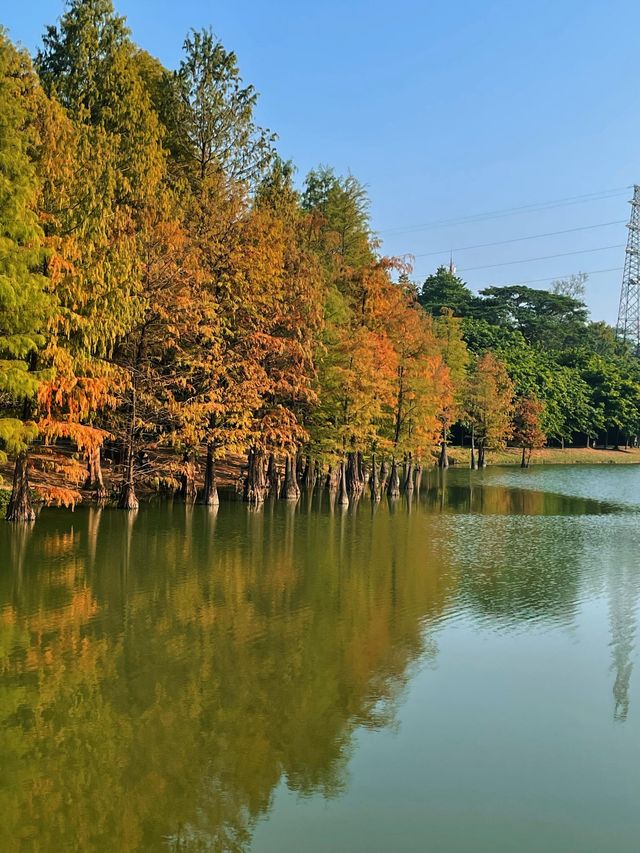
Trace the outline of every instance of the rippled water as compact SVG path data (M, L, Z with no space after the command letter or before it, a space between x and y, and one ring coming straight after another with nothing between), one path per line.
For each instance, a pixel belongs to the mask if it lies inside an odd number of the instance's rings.
M637 640L640 594L640 467L600 467L434 472L424 479L420 499L332 510L325 494L294 507L278 502L253 513L240 503L223 501L218 512L176 504L144 507L135 516L108 509L44 510L33 528L0 526L0 851L357 851L399 853L634 853L640 849L640 681Z

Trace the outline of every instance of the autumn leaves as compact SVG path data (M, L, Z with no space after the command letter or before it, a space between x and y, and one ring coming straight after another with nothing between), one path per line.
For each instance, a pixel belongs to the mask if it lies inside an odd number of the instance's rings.
M84 485L103 498L108 490L100 467L101 448L107 441L118 460L117 504L124 509L137 508L139 485L148 486L149 473L140 462L152 448L173 448L182 461L181 486L185 498L217 503L216 462L230 454L247 455L245 499L259 504L269 492L291 499L323 478L346 501L361 494L370 480L372 497L413 487L414 478L440 443L445 463L448 429L462 419L472 423L480 453L504 440L507 389L488 388L488 365L479 361L468 393L469 357L459 321L449 311L434 319L422 308L402 262L382 257L370 230L366 192L352 175L342 179L325 167L309 173L301 192L294 187L294 169L274 152L274 136L254 123L255 90L241 81L236 58L207 31L189 35L178 70L169 71L133 43L125 24L107 0L71 0L57 27L49 28L34 65L2 35L0 43L1 169L7 191L0 194L2 309L0 391L0 437L7 452L18 456L13 517L31 517L26 454L31 441L66 442L84 464L54 499L73 504Z

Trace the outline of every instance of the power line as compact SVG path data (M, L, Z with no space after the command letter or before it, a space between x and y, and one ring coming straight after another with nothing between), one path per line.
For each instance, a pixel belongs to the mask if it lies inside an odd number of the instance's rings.
M575 196L557 200L536 203L449 219L437 220L425 224L409 226L401 226L379 231L380 234L398 234L410 231L443 227L450 225L481 221L509 216L521 213L543 211L549 209L592 201L605 200L627 192L631 187L625 187L616 189L606 190L581 196Z
M582 254L591 253L613 249L623 248L626 244L617 244L607 246L599 247L549 255L506 262L502 262L474 267L470 267L460 270L460 272L469 272L478 270L533 262L537 261Z
M413 254L413 258L419 258L454 253L488 247L492 247L530 240L584 231L626 223L626 219L590 225L583 226L540 234L530 235L522 237L474 245L424 253Z
M492 211L447 219L437 220L427 223L416 225L394 227L380 230L376 233L394 235L412 231L440 228L450 225L482 221L490 219L505 217L521 213L534 212L565 206L612 198L628 191L630 186L620 187L587 194L540 202Z
M552 281L565 279L570 277L575 271L568 273L560 274L544 278L532 279L534 280L519 281L518 284L527 285ZM606 273L619 272L623 270L623 267L618 267L616 268L611 268L587 271L585 274L589 276ZM478 290L491 286L491 283L481 284L476 286Z

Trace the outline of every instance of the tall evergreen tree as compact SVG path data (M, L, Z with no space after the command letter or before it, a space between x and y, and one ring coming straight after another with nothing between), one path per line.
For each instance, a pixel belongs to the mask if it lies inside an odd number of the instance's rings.
M325 262L339 275L341 267L356 269L373 261L369 215L369 200L365 187L352 175L338 178L332 168L321 166L307 174L302 201L304 209L317 215L320 239L315 246L325 256Z
M427 277L419 291L419 300L426 310L434 316L438 316L443 309L449 309L456 317L464 317L472 314L476 299L463 280L451 269L442 264L435 273Z
M53 306L53 300L47 293L44 269L43 237L35 210L38 188L35 169L29 153L34 141L34 127L30 121L29 108L35 82L28 57L16 50L0 29L0 440L4 451L17 455L12 493L7 514L8 520L19 521L30 520L35 517L30 504L28 477L27 447L39 432L33 418L33 405L41 378L38 368L38 352L44 344L47 325Z
M257 125L253 116L258 96L253 86L242 84L236 54L227 50L209 29L189 33L183 44L183 58L174 77L165 79L164 108L161 113L168 131L168 140L175 162L182 166L190 178L200 183L213 173L220 171L233 181L243 182L254 187L266 173L274 156L273 145L276 136Z
M80 162L90 159L94 182L82 188L70 209L83 241L79 258L73 258L67 274L56 287L64 308L73 313L73 330L86 354L115 360L124 370L122 382L127 389L125 459L122 506L136 506L131 479L133 462L132 438L136 430L136 383L139 377L128 359L119 358L129 333L143 322L149 299L146 242L149 222L158 220L153 211L162 204L162 183L167 161L161 144L162 130L136 62L136 51L123 18L115 14L111 0L71 0L58 25L48 27L36 63L45 90L60 102L78 127Z
M64 233L79 233L82 244L79 258L74 258L73 273L57 286L69 308L77 313L77 326L83 330L83 344L96 354L109 354L116 340L137 318L142 260L137 233L147 205L153 204L166 167L161 142L162 130L134 60L136 52L123 18L115 14L111 0L71 0L58 25L48 27L35 63L46 92L59 101L78 128L78 171L83 181L69 207Z

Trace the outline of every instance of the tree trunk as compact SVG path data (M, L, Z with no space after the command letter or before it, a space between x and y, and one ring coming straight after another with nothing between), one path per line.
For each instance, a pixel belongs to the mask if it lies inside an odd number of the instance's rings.
M326 477L325 483L325 487L328 491L333 492L337 490L339 483L339 470L337 475L332 465L329 465L328 471Z
M379 490L381 495L384 494L387 487L387 481L389 473L386 459L383 459L380 469L380 483Z
M403 484L403 492L407 495L411 495L414 489L413 476L413 460L411 454L408 455L405 465L405 476Z
M449 463L447 451L447 430L446 425L443 421L442 425L441 438L440 455L439 453L438 467L443 469L449 467Z
M266 496L267 486L265 473L264 458L263 452L253 448L249 450L248 463L248 468L244 486L243 496L243 500L248 503L255 506L262 504Z
M526 453L524 445L522 448L521 466L519 467L524 468L528 467L526 459Z
M5 518L11 522L31 522L35 520L35 512L31 504L28 474L29 465L27 453L23 452L17 456L14 472L12 490Z
M181 496L186 502L191 503L196 501L197 491L195 478L196 474L196 467L193 458L192 451L186 451L183 455L183 467L181 477Z
M315 478L316 476L314 467L310 456L307 455L304 473L302 481L303 487L309 495L313 492L315 485Z
M470 466L471 470L476 470L478 466L476 458L475 441L475 428L476 427L472 426L471 437L471 445Z
M360 493L364 490L366 482L366 469L364 463L362 451L358 451L356 459L357 463L357 473L359 484L359 489Z
M280 479L274 454L270 453L268 461L266 476L268 492L271 497L278 497L280 490Z
M347 486L346 466L343 460L340 464L339 475L338 503L343 506L349 506L349 498Z
M296 484L300 484L302 481L304 473L304 467L303 458L301 454L296 454L295 471L295 478Z
M134 483L127 479L122 485L119 500L117 505L119 509L130 510L137 510L139 506L139 502L135 493Z
M216 468L216 459L215 446L210 441L207 445L207 451L204 486L202 499L202 503L207 506L217 506L219 503L219 497L217 489Z
M347 454L346 472L345 476L346 482L347 492L350 497L358 497L360 494L362 489L362 485L358 468L358 457L356 453L352 451Z
M416 465L415 472L415 490L418 494L420 493L422 476L423 474L423 468L420 462Z
M388 496L394 498L399 497L400 493L400 481L395 458L393 456L387 491Z
M288 500L298 500L300 496L300 491L296 479L296 472L298 467L294 459L289 455L287 455L285 465L285 475L281 493L281 498Z
M132 510L137 510L139 506L139 502L135 493L135 476L134 453L135 426L137 399L135 383L131 390L131 399L129 433L127 439L127 445L125 455L125 474L121 489L119 500L117 505L119 509Z
M98 500L104 499L107 493L104 483L101 467L101 447L90 448L87 454L87 476L83 487L88 490L93 490Z
M478 469L482 469L486 467L486 456L484 444L480 444L478 448Z
M371 471L369 479L370 492L372 501L376 501L380 500L380 484L378 476L378 471L376 461L376 455L373 451L371 462Z

